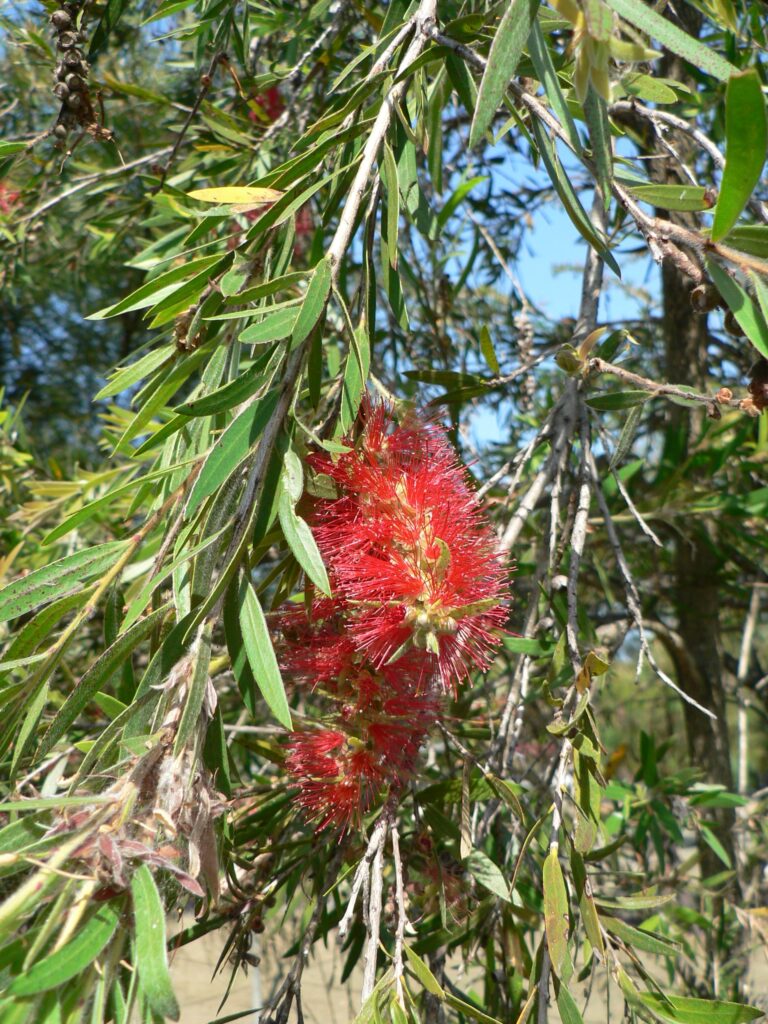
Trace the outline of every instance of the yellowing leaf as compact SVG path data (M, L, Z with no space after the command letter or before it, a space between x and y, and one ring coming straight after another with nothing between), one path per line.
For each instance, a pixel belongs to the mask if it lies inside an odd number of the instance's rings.
M268 203L276 202L284 193L275 189L243 186L233 186L231 187L219 187L200 189L187 193L188 197L199 201L220 204L236 204L245 208L249 208Z

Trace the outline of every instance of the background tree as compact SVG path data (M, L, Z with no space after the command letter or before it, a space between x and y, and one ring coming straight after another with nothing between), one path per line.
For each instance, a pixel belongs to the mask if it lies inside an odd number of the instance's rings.
M362 964L363 1020L581 1021L583 1000L614 987L629 1019L737 1024L761 1015L747 1000L746 953L764 906L765 643L759 629L764 573L768 380L768 229L760 179L766 154L765 29L759 5L728 0L654 8L638 0L389 3L73 2L12 6L3 16L7 141L0 143L0 222L4 254L0 357L7 386L1 436L3 681L0 957L2 1018L20 1022L178 1018L165 952L223 927L223 962L248 965L254 937L295 912L303 935L263 1017L302 1019L301 976L315 943L339 934L349 971ZM583 245L581 300L573 318L553 321L523 277L539 212L558 209ZM164 933L164 912L193 903L199 920ZM660 292L637 287L650 265L660 265ZM626 298L615 321L604 298L616 287Z

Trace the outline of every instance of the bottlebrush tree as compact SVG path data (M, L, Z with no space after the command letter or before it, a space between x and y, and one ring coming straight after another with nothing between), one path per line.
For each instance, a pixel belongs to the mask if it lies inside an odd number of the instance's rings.
M759 4L724 0L651 5L642 0L305 2L50 0L4 13L2 105L10 129L0 147L0 245L3 251L0 351L7 387L0 413L0 660L2 791L0 814L0 1017L14 1024L185 1020L184 993L171 983L168 954L215 932L223 954L210 970L253 970L266 943L285 953L257 1012L262 1022L318 1019L301 986L317 952L335 942L345 963L338 984L360 996L359 1024L619 1019L677 1024L738 1024L759 1018L761 988L747 968L750 945L765 937L765 635L759 630L767 532L768 222L761 178L766 152L766 31ZM545 212L559 232L553 262L578 247L580 285L570 311L547 313L559 287L529 271ZM299 930L293 947L281 935L286 921Z

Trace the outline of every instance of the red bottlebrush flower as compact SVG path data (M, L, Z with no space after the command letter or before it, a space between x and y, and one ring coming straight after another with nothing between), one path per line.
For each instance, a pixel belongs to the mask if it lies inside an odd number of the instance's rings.
M258 111L250 109L248 115L253 122L266 120L270 123L274 122L283 112L285 108L285 104L277 86L273 85L261 93L254 97L254 101L259 107L263 113L263 115Z
M312 466L335 481L339 497L317 500L314 511L315 535L329 571L334 597L315 599L310 606L287 606L277 615L277 648L283 671L297 683L320 689L331 707L334 727L292 734L285 767L300 785L295 798L319 830L331 826L344 830L357 823L383 791L402 789L414 772L421 743L439 716L439 693L456 689L474 667L486 668L492 659L506 615L506 575L496 555L494 536L443 431L410 415L398 426L385 406L364 405L365 424L357 439L347 438L350 450L334 458L324 453L310 456Z
M20 191L11 189L10 190L4 182L0 181L0 214L9 214L18 203L21 195Z
M342 733L335 730L321 730L317 732L295 733L290 742L290 751L286 761L286 768L301 785L295 798L319 830L331 825L345 831L353 824L358 824L362 816L372 803L382 783L382 773L374 754L361 748Z
M338 500L319 503L316 514L318 543L330 570L336 594L350 607L350 632L361 651L379 668L411 647L424 652L424 664L438 675L445 689L455 690L474 667L487 668L498 643L496 636L505 619L506 575L496 555L495 538L444 434L435 426L412 419L401 428L393 425L384 407L370 409L366 426L354 449L335 460L323 455L314 458L315 468L330 475L344 491Z

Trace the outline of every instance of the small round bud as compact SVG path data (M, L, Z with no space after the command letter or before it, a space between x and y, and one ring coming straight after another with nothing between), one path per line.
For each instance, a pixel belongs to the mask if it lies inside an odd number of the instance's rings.
M693 288L690 293L689 297L692 308L698 313L706 313L716 308L721 302L720 296L714 286L708 283L702 283Z
M64 124L60 123L54 127L53 132L54 136L60 139L64 139L67 137L68 131L67 127Z
M59 31L64 31L70 28L72 24L71 15L64 10L57 10L52 13L50 20L53 26Z
M745 333L734 316L731 310L726 310L723 322L724 330L730 335L734 337L743 337Z
M61 50L70 50L76 46L78 41L78 37L76 33L67 31L60 34L57 41L57 47Z
M728 387L721 387L715 396L715 401L721 404L727 404L733 399L733 392Z
M768 407L768 359L761 357L752 367L750 371L750 381L748 388L752 401L758 412L762 411Z

